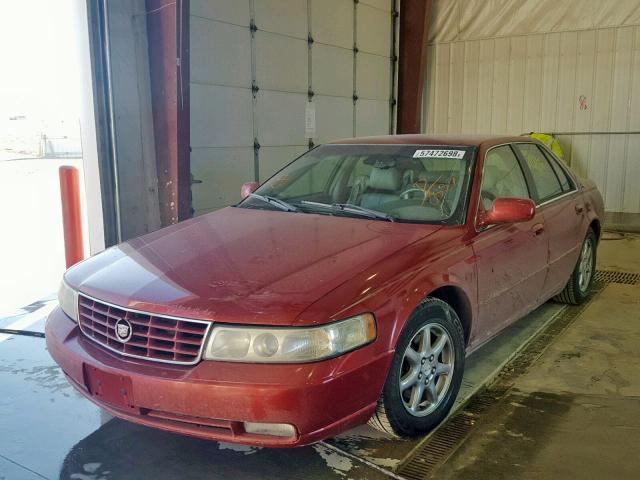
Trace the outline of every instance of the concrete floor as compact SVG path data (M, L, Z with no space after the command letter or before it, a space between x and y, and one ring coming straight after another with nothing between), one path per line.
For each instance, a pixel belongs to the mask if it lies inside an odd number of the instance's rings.
M640 437L640 285L609 284L572 324L567 330L557 337L525 374L517 378L507 395L485 413L480 423L446 462L430 477L441 479L480 479L599 478L640 479L640 458L637 453ZM640 273L640 239L628 238L623 240L604 242L600 251L600 268L615 269Z
M322 478L365 479L399 478L395 470L422 440L393 441L364 426L313 446L290 450L259 449L197 440L145 428L110 417L72 390L44 348L44 339L29 335L0 335L0 479L180 479ZM558 336L527 373L518 378L505 397L486 411L477 427L433 476L440 478L590 478L637 478L640 474L640 460L636 453L640 437L640 346L640 286L609 285L562 335ZM550 302L515 324L469 358L458 406L489 382L509 359L564 308ZM600 250L599 268L640 264L640 239L604 240ZM0 320L0 329L25 319L29 330L42 331L42 315L54 303L45 301L30 312Z

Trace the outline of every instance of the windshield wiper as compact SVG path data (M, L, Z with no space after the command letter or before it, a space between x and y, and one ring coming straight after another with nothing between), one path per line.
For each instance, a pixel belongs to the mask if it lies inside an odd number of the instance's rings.
M292 212L296 212L300 210L293 205L289 203L275 197L253 193L252 192L249 196L253 198L256 198L262 201L270 204L282 210Z
M345 203L336 203L330 204L303 200L299 203L306 205L316 206L333 210L337 210L368 217L371 218L381 219L393 222L396 221L394 217L388 214L356 205Z
M337 207L344 211L352 213L357 213L366 215L372 218L377 218L382 219L393 222L396 221L394 217L388 214L378 211L355 205L346 203L347 204L333 204L333 206Z

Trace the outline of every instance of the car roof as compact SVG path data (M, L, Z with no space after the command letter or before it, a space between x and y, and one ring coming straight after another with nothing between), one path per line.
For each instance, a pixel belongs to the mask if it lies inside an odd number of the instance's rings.
M523 142L537 143L537 141L527 136L483 135L438 134L405 134L401 135L387 135L351 138L347 138L329 142L331 144L395 144L418 145L445 145L468 146L490 146L504 143Z

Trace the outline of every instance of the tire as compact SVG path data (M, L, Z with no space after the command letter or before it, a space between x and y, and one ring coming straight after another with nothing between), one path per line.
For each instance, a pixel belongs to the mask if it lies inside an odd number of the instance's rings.
M393 360L375 412L369 421L369 425L387 434L398 438L415 436L431 431L446 417L455 402L463 376L465 357L465 345L463 329L457 314L450 305L439 299L428 297L418 305L405 326L398 340ZM424 348L428 330L429 349ZM416 383L407 388L410 381ZM449 373L444 373L448 365ZM415 398L423 400L415 402ZM419 392L422 385L423 393ZM432 401L435 394L436 402Z
M554 297L555 301L562 303L574 305L578 305L584 302L590 293L594 277L596 261L597 238L593 229L589 228L586 236L581 248L581 252L576 265L567 283L562 292ZM587 254L589 258L585 258ZM584 277L588 274L588 278Z

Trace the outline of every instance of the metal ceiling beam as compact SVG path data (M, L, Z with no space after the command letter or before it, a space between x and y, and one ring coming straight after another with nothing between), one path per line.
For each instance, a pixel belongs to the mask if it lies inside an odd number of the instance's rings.
M401 0L400 11L398 92L397 129L398 134L421 133L421 114L425 72L427 43L429 26L432 13L433 0Z

